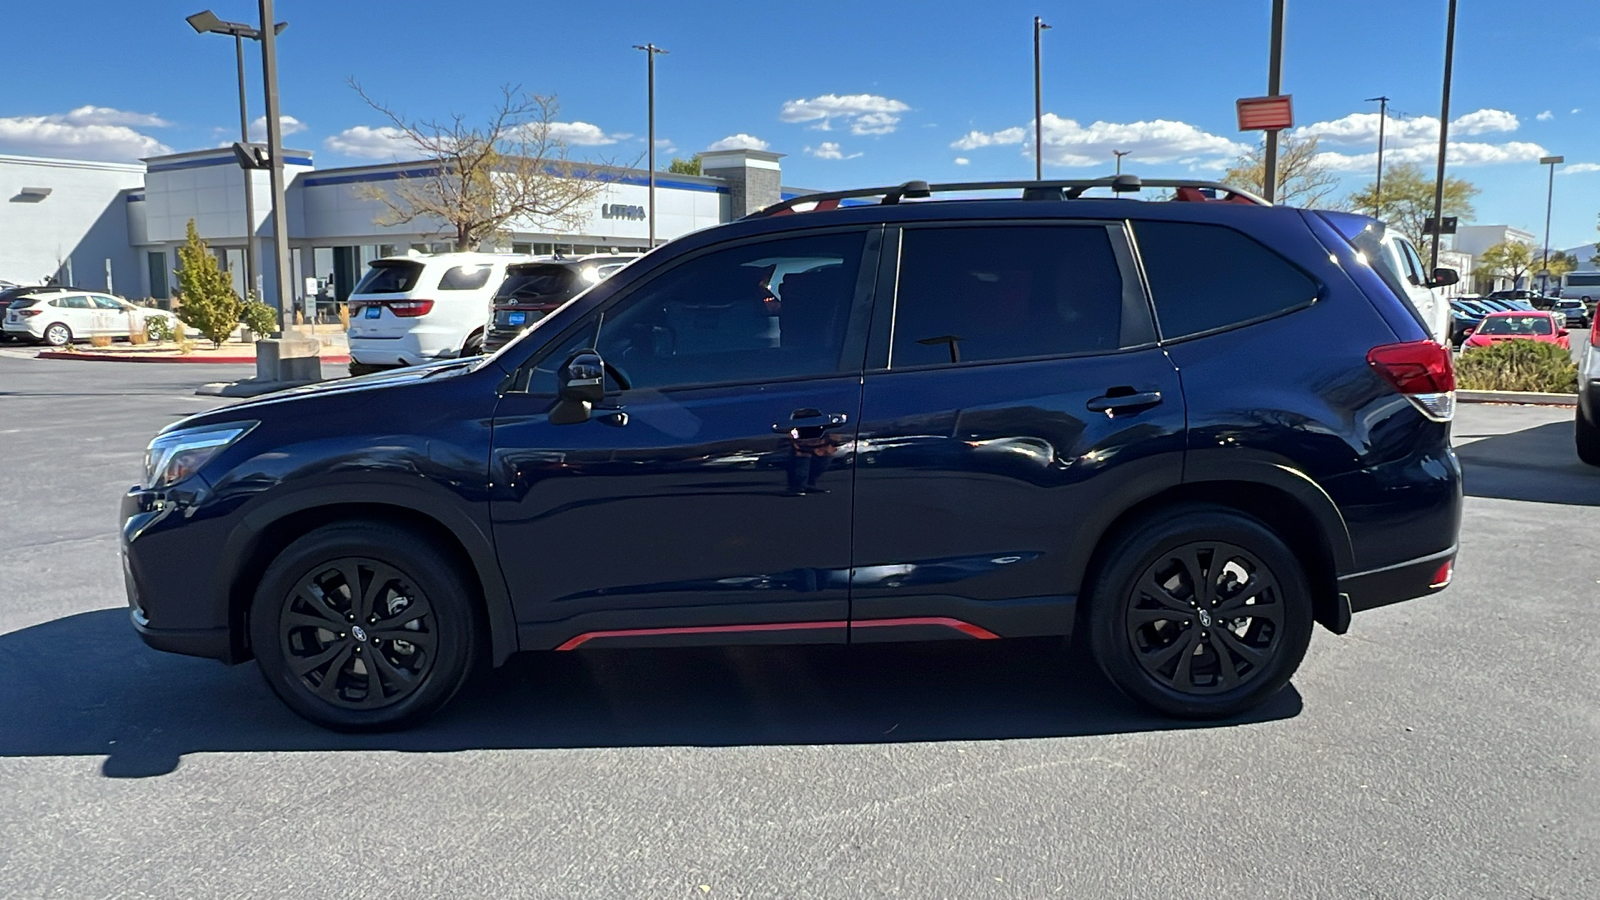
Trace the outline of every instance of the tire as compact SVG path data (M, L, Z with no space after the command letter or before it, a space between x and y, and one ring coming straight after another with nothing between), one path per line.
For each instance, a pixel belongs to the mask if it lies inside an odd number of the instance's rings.
M1575 444L1577 454L1581 461L1592 466L1600 466L1600 431L1592 417L1592 401L1588 403L1580 402L1575 419Z
M72 340L72 331L66 324L57 322L47 326L43 333L43 341L52 347L61 347L70 344Z
M487 634L465 577L456 563L415 532L378 521L351 521L320 527L292 543L269 565L260 582L250 609L249 634L259 667L271 688L293 711L316 724L336 731L363 732L401 729L420 723L441 708L483 666ZM362 597L352 598L346 586L352 579L363 586Z
M463 345L459 355L464 358L474 356L483 355L485 348L485 333L481 330L472 333Z
M1086 624L1092 654L1109 679L1124 693L1163 714L1184 718L1213 719L1234 716L1269 699L1287 683L1306 653L1313 624L1311 586L1294 554L1271 530L1253 518L1219 506L1183 506L1158 511L1125 529L1111 544L1092 578ZM1257 608L1260 615L1226 616L1227 612ZM1210 592L1194 589L1196 584L1213 586ZM1196 570L1209 577L1195 579Z
M348 365L349 373L352 377L373 374L395 368L394 366L389 366L359 363L353 360Z

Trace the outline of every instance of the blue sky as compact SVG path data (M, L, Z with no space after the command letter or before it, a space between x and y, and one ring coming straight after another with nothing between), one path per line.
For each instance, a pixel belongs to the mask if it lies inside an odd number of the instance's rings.
M1233 100L1265 93L1270 0L1190 0L903 2L893 0L648 3L617 0L591 8L569 3L279 0L277 18L291 22L280 41L282 112L295 120L287 144L314 150L320 167L393 160L397 150L379 129L384 123L344 82L353 76L372 94L412 117L483 116L503 83L558 96L572 155L632 163L645 153L644 55L630 47L650 40L671 51L658 62L657 132L679 155L751 139L784 154L785 183L825 189L924 179L1031 178L1032 16L1054 25L1045 35L1046 176L1090 177L1110 172L1113 149L1131 149L1124 169L1149 176L1212 177L1254 135L1237 132ZM232 42L191 32L183 17L209 4L224 20L253 21L257 5L247 0L56 0L2 5L0 34L34 36L39 50L10 55L0 91L0 152L107 159L214 146L232 139L238 123ZM1534 160L1547 153L1567 156L1556 180L1552 245L1570 247L1595 241L1600 201L1600 20L1592 0L1466 0L1458 22L1450 172L1480 186L1476 222L1510 224L1543 235L1546 173ZM1283 90L1294 95L1296 123L1319 132L1348 192L1371 179L1377 94L1392 97L1386 160L1412 158L1433 170L1444 38L1445 0L1289 0ZM253 119L261 115L259 61L248 61Z

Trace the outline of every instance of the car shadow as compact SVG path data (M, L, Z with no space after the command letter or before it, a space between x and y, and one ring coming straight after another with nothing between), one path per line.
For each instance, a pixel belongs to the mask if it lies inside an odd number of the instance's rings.
M1303 705L1292 685L1244 717L1197 724L1150 715L1121 696L1082 655L1066 653L1057 640L592 651L522 654L468 688L438 716L414 730L382 735L343 735L320 729L296 717L273 696L253 664L234 666L151 651L132 633L125 609L86 612L0 636L0 757L103 755L106 777L147 777L171 773L185 754L200 752L386 750L429 752L487 749L853 744L1075 736L1237 725L1295 717Z
M1469 496L1574 505L1600 506L1600 469L1583 464L1575 455L1573 422L1549 423L1514 432L1482 438L1456 446L1455 451L1462 464L1465 493Z

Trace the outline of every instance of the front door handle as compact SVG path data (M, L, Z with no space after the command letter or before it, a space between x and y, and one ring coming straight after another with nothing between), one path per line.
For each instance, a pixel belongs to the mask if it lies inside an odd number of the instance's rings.
M815 437L828 430L844 426L849 421L846 413L824 414L814 409L799 409L793 413L790 421L786 423L777 423L772 426L774 433L783 434L798 432L800 437Z
M1158 391L1135 392L1130 389L1117 389L1113 388L1105 395L1089 400L1086 405L1088 410L1095 412L1103 412L1110 416L1135 412L1158 405L1163 401L1162 394Z

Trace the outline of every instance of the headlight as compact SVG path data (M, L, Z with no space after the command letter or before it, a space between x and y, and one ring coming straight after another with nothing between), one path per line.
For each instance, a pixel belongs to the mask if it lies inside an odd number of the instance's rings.
M146 453L144 479L141 486L145 489L163 488L178 483L191 476L224 449L256 426L257 422L242 422L177 431L157 436L150 444Z

